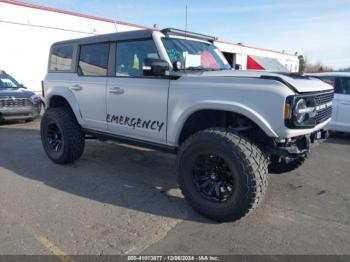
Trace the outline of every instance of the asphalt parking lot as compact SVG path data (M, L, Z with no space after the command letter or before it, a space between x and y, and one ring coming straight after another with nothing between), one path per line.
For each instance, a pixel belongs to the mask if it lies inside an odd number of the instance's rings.
M174 168L174 156L153 151L111 143L104 143L97 141L87 141L85 153L81 159L72 165L62 166L56 165L49 161L41 146L39 131L39 122L23 123L0 125L0 254L70 254L253 254L350 254L350 136L338 136L317 147L308 162L297 171L281 175L271 175L269 189L264 202L255 212L240 222L219 224L201 217L191 210L182 197L177 186Z

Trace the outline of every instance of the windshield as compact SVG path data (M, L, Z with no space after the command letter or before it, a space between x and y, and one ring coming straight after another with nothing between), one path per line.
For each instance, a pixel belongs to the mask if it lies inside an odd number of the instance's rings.
M207 43L196 41L184 39L170 38L163 38L163 42L170 59L172 63L176 62L180 62L182 66L178 69L186 70L184 69L203 70L222 70L231 68L230 66L220 51L213 45Z
M6 74L0 74L0 88L19 88L20 84L14 79L9 75L5 73Z

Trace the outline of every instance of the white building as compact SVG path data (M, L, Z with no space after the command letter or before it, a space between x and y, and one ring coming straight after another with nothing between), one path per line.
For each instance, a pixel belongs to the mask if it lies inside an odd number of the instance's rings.
M223 53L234 69L236 65L240 65L242 70L261 70L280 71L287 70L290 72L299 72L299 60L297 55L293 55L287 54L280 52L253 47L249 47L242 44L234 44L219 40L214 43Z
M0 31L1 35L0 48L0 70L5 70L30 89L37 92L41 91L41 81L44 77L46 73L49 50L52 43L63 40L83 37L98 34L145 29L148 27L91 16L45 7L9 0L0 0ZM290 71L294 72L298 71L299 64L298 57L271 51L218 41L214 42L228 59L232 66L240 65L241 69L268 69L276 70L276 61L279 66L283 65Z

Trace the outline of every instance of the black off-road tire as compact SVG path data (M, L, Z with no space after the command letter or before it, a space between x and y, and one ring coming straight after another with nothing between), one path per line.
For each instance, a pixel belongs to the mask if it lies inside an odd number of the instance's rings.
M285 162L285 160L278 161L278 159L273 157L271 159L270 163L268 167L270 173L280 174L283 173L292 171L298 169L305 161L308 157L308 155L306 155L295 159L288 163Z
M81 157L84 151L85 142L84 135L73 113L69 108L63 107L59 107L55 108L49 108L44 114L41 120L41 138L44 149L49 157L54 163L59 164L65 164L73 162ZM62 137L62 146L60 151L56 152L50 148L48 140L48 126L52 124L56 125Z
M178 181L184 197L195 210L204 216L220 222L234 221L242 218L257 207L262 200L268 185L268 159L258 147L248 139L238 133L221 128L211 128L199 132L188 138L180 147L177 158ZM203 197L197 188L193 179L193 167L197 157L204 153L214 154L220 156L227 164L230 169L234 171L234 180L237 184L233 195L223 202L216 202L210 199Z

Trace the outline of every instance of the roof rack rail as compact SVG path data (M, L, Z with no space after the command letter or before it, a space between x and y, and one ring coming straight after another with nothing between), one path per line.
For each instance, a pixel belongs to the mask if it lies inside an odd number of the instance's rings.
M210 36L201 34L178 29L172 28L166 28L161 30L160 30L163 34L168 35L186 36L187 37L195 38L212 42L215 40L217 40L217 37Z

